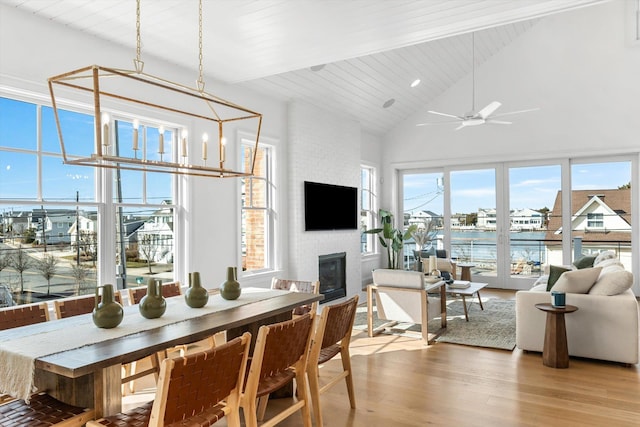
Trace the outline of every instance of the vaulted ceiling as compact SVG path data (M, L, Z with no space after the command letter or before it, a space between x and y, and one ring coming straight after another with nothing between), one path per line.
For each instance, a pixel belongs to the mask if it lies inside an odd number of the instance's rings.
M231 84L243 86L285 100L299 99L361 122L363 130L375 134L383 134L417 110L427 105L472 71L473 53L470 33L475 32L475 62L478 66L548 15L597 4L607 0L317 0L203 0L203 69L206 76ZM131 50L134 59L136 44L136 0L0 0L0 3L17 8L79 31L123 46ZM140 22L142 57L152 56L193 69L195 78L198 72L198 2L194 0L141 0ZM417 87L409 87L416 78L422 81ZM161 76L156 70L144 70Z

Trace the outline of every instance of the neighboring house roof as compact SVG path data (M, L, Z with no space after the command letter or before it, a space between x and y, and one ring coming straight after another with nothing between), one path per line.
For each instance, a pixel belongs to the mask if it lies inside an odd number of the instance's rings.
M627 227L624 229L605 229L601 231L579 230L572 231L572 236L577 237L581 237L586 241L614 241L631 242L631 189L609 189L607 190L575 190L571 192L572 196L571 204L572 208L572 219L578 218L576 217L586 211L594 204L600 205L612 215L619 215L616 219L620 218ZM562 212L562 192L558 191L553 208L549 215L549 220L548 229L546 233L545 240L562 241L562 219L561 215L553 215L553 212Z

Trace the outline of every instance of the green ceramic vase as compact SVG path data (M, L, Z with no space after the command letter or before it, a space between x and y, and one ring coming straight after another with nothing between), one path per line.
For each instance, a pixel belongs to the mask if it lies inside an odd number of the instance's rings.
M114 292L113 285L109 284L104 284L106 285L96 287L95 303L95 307L92 314L94 324L100 328L113 328L117 326L122 322L124 315L123 307L114 299ZM99 290L102 287L102 299L100 299Z
M192 308L200 308L206 305L208 301L209 296L208 292L206 288L202 287L200 280L200 276L199 272L189 273L189 287L185 293L185 300L188 306Z
M227 300L235 300L240 296L241 292L240 284L237 280L237 272L236 267L227 267L227 280L221 284L220 289L220 293L222 297Z
M141 300L139 304L139 310L142 316L148 319L160 318L166 312L166 302L162 294L162 281L155 279L149 279L147 287L147 293Z

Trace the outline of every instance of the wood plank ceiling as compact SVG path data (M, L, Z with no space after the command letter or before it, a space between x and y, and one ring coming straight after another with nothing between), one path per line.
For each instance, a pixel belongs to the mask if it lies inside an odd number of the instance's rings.
M548 15L600 3L607 0L353 0L203 0L203 66L206 77L259 91L284 100L300 99L361 122L363 130L375 134L383 134L417 110L426 105L472 71L471 32L476 32L476 67ZM136 0L0 0L0 4L17 8L84 33L130 48L135 58L136 28ZM196 79L198 66L198 2L194 0L141 0L142 59L159 58L192 69ZM382 108L383 104L390 99L396 99L390 108ZM413 89L409 85L418 77L422 83ZM128 64L100 64L128 68ZM162 75L158 71L146 68L147 73ZM314 65L322 69L313 72Z

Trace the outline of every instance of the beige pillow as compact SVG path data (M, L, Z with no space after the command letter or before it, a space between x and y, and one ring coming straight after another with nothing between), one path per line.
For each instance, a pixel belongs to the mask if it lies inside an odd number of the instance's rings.
M577 293L586 294L598 279L602 267L596 267L592 268L586 268L562 273L550 291L558 291L568 293Z
M620 294L631 288L633 284L633 275L630 271L623 270L613 271L601 276L589 291L588 294L601 295L606 295L608 296Z

